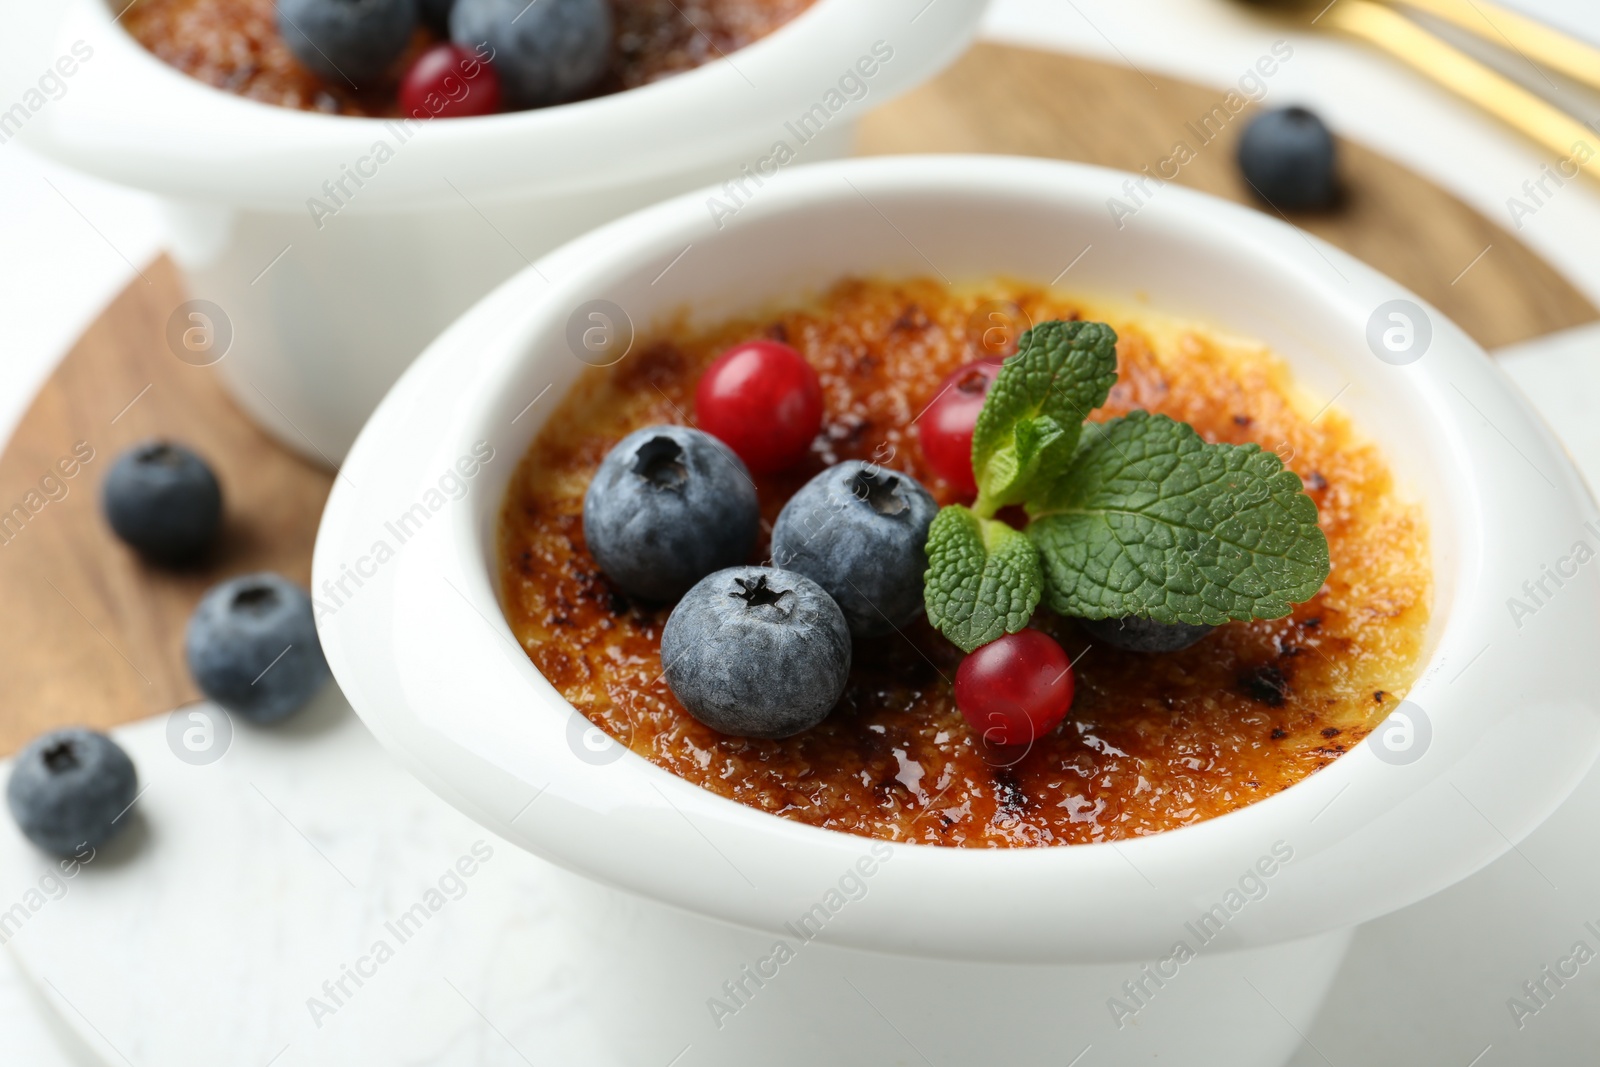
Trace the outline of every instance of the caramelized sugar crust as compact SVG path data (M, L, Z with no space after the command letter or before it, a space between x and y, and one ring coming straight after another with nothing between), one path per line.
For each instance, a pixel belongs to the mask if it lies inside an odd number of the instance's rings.
M785 818L870 837L956 846L1001 847L1082 843L1151 834L1219 815L1278 792L1329 764L1381 722L1416 676L1429 612L1431 569L1422 512L1399 496L1383 458L1337 408L1299 399L1284 366L1259 346L1136 311L1090 306L1055 292L1003 283L955 291L933 281L854 281L844 282L819 300L702 333L667 328L611 369L588 371L557 408L523 460L508 492L500 530L502 593L513 630L538 669L593 722L649 760L713 792ZM1033 624L1056 636L1076 662L1077 696L1064 724L1025 753L985 751L954 707L951 684L962 653L922 620L891 637L857 644L849 687L829 719L804 735L778 741L729 738L700 725L678 704L662 677L658 643L668 610L634 604L608 583L584 547L582 496L603 455L629 430L654 423L693 423L693 388L702 369L729 344L765 335L789 342L813 362L823 381L827 417L809 460L797 470L758 480L764 518L758 562L778 511L794 489L827 465L849 458L871 459L919 477L944 504L956 498L921 462L914 422L951 369L986 355L983 306L1011 302L1033 321L1076 317L1106 320L1117 329L1120 378L1100 419L1141 407L1190 422L1210 441L1257 444L1282 456L1317 503L1333 561L1327 585L1286 619L1228 624L1184 652L1149 657L1090 644L1072 623L1041 610Z
M274 0L134 0L121 21L136 39L164 62L215 87L256 100L285 107L367 117L394 117L400 114L396 93L399 78L421 52L441 39L433 31L419 27L411 45L380 85L359 87L327 80L307 70L293 57L277 31ZM610 72L593 94L597 96L632 88L714 61L767 35L808 8L815 0L611 0L616 36Z

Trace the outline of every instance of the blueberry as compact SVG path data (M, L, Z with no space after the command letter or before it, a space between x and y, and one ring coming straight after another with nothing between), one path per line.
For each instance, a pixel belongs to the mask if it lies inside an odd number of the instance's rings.
M163 441L150 441L132 447L117 457L102 485L102 507L109 524L117 536L151 561L173 566L192 561L212 544L220 525L222 502L221 488L211 469L198 455L183 446Z
M913 620L924 605L923 582L928 563L925 550L929 527L939 508L924 487L909 475L855 460L834 465L809 481L783 506L772 532L772 555L774 564L800 573L819 583L839 605L857 637L881 636Z
M277 29L289 50L305 66L329 81L361 88L384 75L410 42L418 17L418 0L276 0Z
M280 720L303 706L327 680L330 673L316 633L309 594L281 575L265 572L232 578L213 587L203 597L189 620L185 637L185 654L192 677L205 695L228 710L260 723Z
M455 43L471 50L486 43L492 51L490 61L500 78L508 109L515 110L546 106L573 99L593 88L609 67L613 34L610 6L604 0L494 0L457 0L450 16L450 36Z
M455 0L420 0L419 9L419 15L424 24L444 34L448 33L449 19Z
M104 734L79 727L54 731L36 738L17 756L6 788L8 805L23 834L40 849L60 855L70 855L83 846L94 848L109 840L127 824L119 819L137 797L137 775L134 765L122 748Z
M588 548L602 569L624 592L643 601L667 602L676 599L708 573L743 562L753 549L760 521L756 490L745 465L724 444L706 433L680 426L664 425L641 429L628 435L607 454L590 484L584 499L583 526Z
M851 637L842 611L819 585L800 574L775 568L748 566L720 570L697 583L673 610L662 632L661 657L667 682L681 703L701 722L722 733L741 737L782 738L807 730L825 719L842 694L851 664Z
M1080 618L1074 620L1082 630L1092 638L1116 648L1129 651L1155 653L1175 652L1195 644L1213 630L1212 626L1181 623L1165 624L1144 618L1130 616L1118 619L1089 620Z
M1336 148L1332 135L1319 117L1305 108L1289 107L1260 113L1246 127L1238 144L1237 157L1243 175L1259 196L1275 207L1286 210L1316 210L1331 207L1337 197Z

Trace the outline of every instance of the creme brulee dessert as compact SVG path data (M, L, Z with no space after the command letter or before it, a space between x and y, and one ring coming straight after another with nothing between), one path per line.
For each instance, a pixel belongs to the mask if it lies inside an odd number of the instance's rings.
M1400 494L1382 455L1339 410L1302 397L1283 364L1260 345L1138 308L1091 304L1053 290L1003 281L954 288L932 281L846 280L820 298L700 332L673 324L640 341L616 367L588 370L549 417L510 484L499 533L506 616L532 662L580 712L636 753L708 790L786 819L887 840L982 848L1071 844L1144 836L1223 814L1285 789L1332 762L1382 722L1417 676L1429 616L1431 564L1421 508ZM694 717L677 695L691 680L662 659L663 634L712 578L677 598L631 596L598 562L585 536L585 498L617 444L642 427L701 427L728 441L760 509L745 564L767 562L781 509L834 469L875 513L902 517L973 501L973 479L949 464L968 438L941 440L962 404L996 405L997 359L1016 351L1017 335L988 311L1019 310L1025 324L1059 323L1051 337L1114 336L1115 384L1088 420L1102 427L1139 409L1129 427L1179 420L1212 445L1258 445L1297 475L1314 510L1308 544L1327 556L1286 616L1151 630L1182 631L1177 651L1133 651L1052 609L1055 585L1031 614L974 638L939 611L942 634L919 608L909 621L879 627L839 595L839 611L807 581L776 593L757 568L722 571L726 591L698 609L769 612L826 603L816 625L832 645L845 633L840 694L815 724L783 737L731 736ZM963 668L995 647L1025 639L1064 659L1065 671L1036 670L1031 692L1056 706L1037 736L993 735L957 706L1009 681ZM717 406L750 382L727 383L720 357L755 340L799 353L821 391L783 393L742 431ZM700 469L666 429L642 436L646 491L675 492ZM776 445L739 437L814 417L821 428L782 458ZM1029 524L1021 506L993 509L1013 526ZM1230 453L1276 471L1277 462L1248 449ZM999 545L1007 531L986 526Z
M122 0L122 24L146 49L171 66L216 88L281 107L365 117L469 116L546 106L635 88L713 62L764 37L804 11L815 0L541 0L537 5L521 0L313 0Z

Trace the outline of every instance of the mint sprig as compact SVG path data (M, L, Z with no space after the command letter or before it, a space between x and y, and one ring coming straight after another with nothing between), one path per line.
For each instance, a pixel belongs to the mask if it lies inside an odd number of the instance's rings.
M1210 444L1187 424L1141 411L1102 423L1086 422L1089 412L1103 404L1116 378L1115 332L1102 323L1048 322L1027 332L991 387L974 432L973 465L980 493L973 507L943 508L930 530L924 595L930 622L966 652L1026 626L1040 599L1058 613L1092 619L1139 617L1162 623L1218 624L1245 619L1282 617L1319 590L1330 570L1327 542L1298 476L1256 445ZM1024 504L1031 520L1024 533L992 518L999 507Z
M1088 414L1103 404L1117 378L1114 330L1102 323L1051 321L1030 329L991 387L973 431L973 467L980 494L974 510L986 517L1005 505L1023 503L1055 481L1071 461Z

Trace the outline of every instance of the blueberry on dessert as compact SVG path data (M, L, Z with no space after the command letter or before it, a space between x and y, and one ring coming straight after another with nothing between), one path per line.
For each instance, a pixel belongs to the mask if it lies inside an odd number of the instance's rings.
M456 0L419 0L419 17L425 25L441 33L447 33L450 15Z
M330 676L315 628L311 599L302 588L280 575L266 572L237 577L214 586L201 600L188 622L184 650L190 672L203 694L225 708L258 723L275 722L295 712L313 697Z
M450 37L459 46L486 52L500 77L507 106L513 110L540 107L575 99L594 87L608 69L613 31L611 12L606 0L456 0L449 17Z
M42 850L66 857L83 847L95 848L110 839L127 823L121 818L137 797L137 772L124 750L104 734L80 727L52 731L32 741L16 758L6 790L9 809L25 837Z
M722 733L743 737L782 738L807 730L822 721L836 704L846 684L852 656L850 632L840 608L818 584L800 574L775 568L746 566L718 571L697 583L674 608L662 632L660 651L665 677L675 696L696 719Z
M745 561L755 545L760 518L756 491L746 466L720 441L695 429L661 424L630 433L607 454L589 486L583 503L583 530L590 552L606 575L626 594L646 601L670 602L710 573Z
M190 449L167 441L150 441L132 447L116 458L102 486L102 509L114 533L149 561L173 566L194 560L212 544L220 525L223 498L218 481L208 465Z
M1164 623L1136 616L1100 620L1076 619L1078 626L1093 639L1123 650L1152 653L1165 653L1179 651L1196 643L1213 630L1213 626L1180 622Z
M808 481L784 506L773 529L772 552L774 564L798 572L818 583L839 604L854 636L882 636L913 620L923 609L922 578L928 564L925 548L930 525L939 507L920 483L908 475L854 459L835 465Z
M286 46L303 65L332 82L363 90L386 73L408 45L418 20L418 0L276 0L277 26Z

